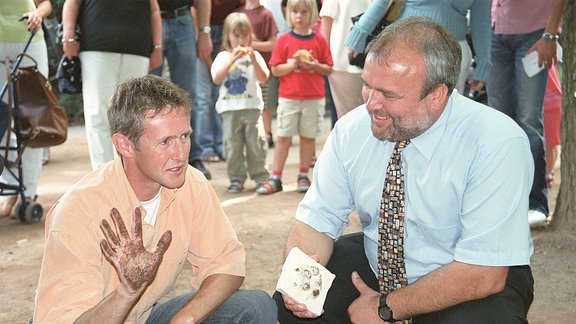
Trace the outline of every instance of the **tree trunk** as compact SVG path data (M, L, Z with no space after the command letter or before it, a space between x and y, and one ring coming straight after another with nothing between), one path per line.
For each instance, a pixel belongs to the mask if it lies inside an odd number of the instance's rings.
M563 18L563 31L562 35L563 53L563 77L562 81L563 101L563 113L561 127L561 139L562 143L560 160L561 182L559 188L554 215L553 227L572 232L576 232L576 3L573 1L569 1Z

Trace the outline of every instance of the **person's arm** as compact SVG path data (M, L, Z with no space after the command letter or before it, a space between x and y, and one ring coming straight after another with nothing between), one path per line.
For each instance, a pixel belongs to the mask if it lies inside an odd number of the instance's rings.
M258 40L254 39L252 42L252 47L256 50L260 52L272 52L273 49L276 42L276 36L273 36L267 40L263 41Z
M359 20L354 26L345 41L345 45L349 48L353 56L355 56L363 51L365 47L367 38L372 32L385 13L389 0L374 0Z
M160 9L157 0L150 0L151 17L152 37L152 44L154 47L150 59L149 66L149 70L155 69L161 66L163 62L162 55L162 21L160 13Z
M288 235L284 255L284 260L292 248L297 247L309 255L318 262L324 266L326 266L332 254L334 245L334 240L327 235L319 232L310 226L300 221L296 220ZM305 318L313 318L318 317L308 310L305 305L297 302L292 298L286 295L282 295L285 306L288 310L292 311L295 316Z
M325 38L327 41L329 45L330 43L331 30L332 28L333 18L328 16L322 16L321 19L321 28L320 30L322 34Z
M211 0L195 0L196 11L197 25L199 31L197 38L197 54L199 59L206 61L211 58L211 54L213 50L213 44L211 38L210 33L206 33L201 31L202 28L210 26L211 4Z
M260 83L264 83L268 80L270 73L269 69L268 69L265 61L259 52L256 51L251 49L249 52L250 57L253 63L253 65L255 72L256 80Z
M46 0L35 0L36 8L35 10L23 13L22 17L27 17L27 30L32 32L37 32L41 28L43 19L45 19L52 11L52 7L50 1Z
M557 41L548 41L541 38L526 52L529 53L535 50L538 52L538 65L543 66L548 69L554 64L557 64ZM553 0L550 14L544 32L549 33L553 35L557 35L562 20L562 16L568 0Z
M231 53L227 56L227 60L220 55L226 55L227 53L222 52L218 54L216 58L215 63L211 65L211 70L212 82L217 85L221 84L225 80L229 70L236 60L244 55L238 48L234 48Z
M391 309L395 319L404 319L445 309L463 302L484 298L502 291L505 285L509 267L483 266L472 265L454 261L428 274L411 284L390 293L387 298L387 304ZM349 306L350 319L355 323L367 323L379 320L378 309L380 293L371 289L354 273L352 277L352 281L362 295Z
M286 63L282 63L277 65L271 66L271 70L273 75L277 77L280 77L288 74L292 72L298 68L299 62L295 59L289 59Z
M305 69L314 71L324 76L325 76L329 75L332 71L332 66L328 64L322 63L320 63L316 60L308 62L305 62L307 61L302 62L302 67L306 68Z
M172 319L171 323L199 323L203 321L238 289L243 282L244 277L221 274L215 274L206 278L202 283L198 292Z
M77 40L75 40L75 34L78 16L79 14L81 0L66 0L63 5L62 18L63 37L62 41L63 45L63 50L69 60L79 55L80 46Z

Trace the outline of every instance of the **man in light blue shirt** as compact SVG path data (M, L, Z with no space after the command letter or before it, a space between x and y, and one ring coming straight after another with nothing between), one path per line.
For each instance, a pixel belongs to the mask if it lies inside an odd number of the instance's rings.
M527 218L529 193L532 182L533 166L528 139L523 131L507 116L458 94L455 90L461 56L458 42L446 29L426 18L413 17L401 20L389 27L371 44L363 75L364 83L363 94L366 104L344 116L331 133L316 164L312 186L298 207L295 224L288 237L286 253L296 245L334 272L336 277L318 322L343 323L349 317L351 322L362 323L412 318L414 322L512 322L526 317L533 295L533 283L529 263L533 250ZM380 201L388 162L396 141L411 140L401 154L405 180L404 253L408 285L386 294L379 294L377 281ZM280 323L315 317L304 305L277 293ZM353 211L357 211L364 235L341 236ZM388 319L380 310L390 311Z

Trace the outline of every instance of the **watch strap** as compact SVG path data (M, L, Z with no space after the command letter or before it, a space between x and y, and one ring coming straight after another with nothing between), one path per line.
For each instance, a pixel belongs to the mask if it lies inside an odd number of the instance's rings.
M393 313L391 309L387 304L387 298L388 294L381 294L379 300L378 314L381 319L388 322L393 322L397 321L394 318Z
M557 41L559 37L559 35L554 35L550 33L546 32L544 32L541 37L543 40L551 42L553 41Z

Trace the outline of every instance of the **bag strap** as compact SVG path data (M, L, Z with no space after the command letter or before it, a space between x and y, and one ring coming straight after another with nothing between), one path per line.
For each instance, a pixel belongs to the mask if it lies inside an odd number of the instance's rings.
M19 55L18 53L17 60L21 61L24 57L25 57L29 59L34 63L33 65L37 70L38 65L37 61L31 56L28 54L24 53L20 53Z

